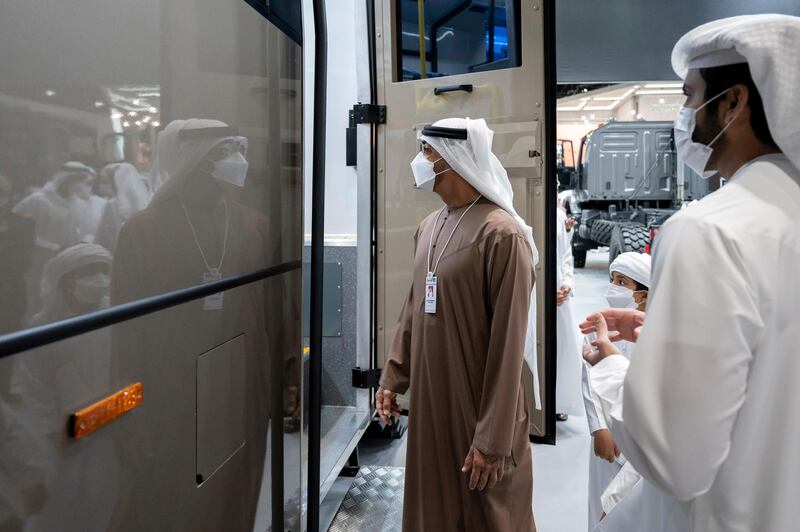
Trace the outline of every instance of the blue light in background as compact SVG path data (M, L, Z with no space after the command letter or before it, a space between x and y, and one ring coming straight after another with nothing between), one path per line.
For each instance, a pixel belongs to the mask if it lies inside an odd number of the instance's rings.
M505 59L508 57L508 35L506 26L497 26L496 24L494 32L494 61ZM490 48L489 36L489 32L487 28L485 39L487 56Z

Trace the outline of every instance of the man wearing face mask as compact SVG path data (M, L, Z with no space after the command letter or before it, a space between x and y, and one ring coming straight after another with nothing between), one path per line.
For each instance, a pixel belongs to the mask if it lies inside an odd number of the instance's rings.
M474 530L535 531L532 509L532 462L528 434L528 414L522 381L523 360L533 358L535 310L531 308L536 252L531 230L513 209L512 189L505 170L491 150L492 132L483 120L445 119L423 129L419 137L422 149L410 165L417 188L437 193L446 205L427 217L416 230L413 280L376 394L378 413L387 424L400 412L395 395L410 392L410 406L403 525L405 531Z
M97 209L100 205L91 203L91 186L89 182L96 174L93 169L79 162L72 161L64 164L44 187L35 191L17 203L12 210L15 215L32 220L35 224L35 244L30 267L26 277L28 308L28 315L24 318L28 321L41 305L40 290L44 265L63 249L83 241L92 241L99 217Z
M242 431L246 445L239 450L226 475L213 477L219 491L228 497L215 502L230 510L212 523L205 506L196 507L192 523L178 520L163 522L163 514L144 515L135 508L158 507L186 487L185 478L164 473L178 468L197 473L193 452L175 464L172 453L142 453L142 448L159 448L167 437L171 442L194 438L194 402L176 401L169 387L149 387L148 401L165 414L136 426L144 445L124 450L133 457L122 469L125 509L114 516L127 526L134 522L141 529L176 528L241 530L253 526L257 501L261 486L274 387L270 371L289 356L275 339L282 331L266 329L285 320L268 316L267 312L286 313L292 310L283 306L280 291L287 279L280 276L215 294L118 325L112 330L112 378L117 382L170 382L172 386L195 388L199 356L228 356L231 378L237 378L235 361L240 361ZM238 201L250 170L247 159L248 139L239 135L237 129L217 120L191 119L171 121L158 135L156 176L163 183L145 209L130 216L120 231L113 263L111 302L115 305L262 270L282 262L269 218ZM192 421L175 425L175 420Z
M675 125L676 145L683 160L705 175L718 171L728 184L670 219L660 232L654 248L653 282L645 325L643 315L634 310L610 310L592 317L581 325L584 332L612 330L611 339L637 340L638 355L631 362L602 347L590 373L590 384L598 394L615 440L638 472L667 498L680 501L691 531L786 531L796 529L796 496L800 491L796 445L784 436L798 430L800 358L796 356L800 330L792 321L800 310L800 282L796 273L800 258L800 100L795 95L799 70L800 18L780 15L756 15L719 20L692 30L676 44L672 57L673 69L684 79L687 101ZM620 369L627 370L624 380L619 379Z

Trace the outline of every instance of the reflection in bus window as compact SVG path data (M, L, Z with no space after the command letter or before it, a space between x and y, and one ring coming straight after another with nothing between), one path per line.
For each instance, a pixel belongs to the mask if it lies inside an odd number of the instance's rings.
M395 44L399 68L395 80L403 81L501 69L520 66L520 47L518 27L519 0L438 0L434 2L424 2L423 23L420 23L419 3L415 0L397 0L398 17L397 40ZM425 62L420 60L424 54Z
M299 426L298 392L302 376L300 319L302 234L301 48L248 3L237 0L145 0L134 2L8 0L0 17L0 218L0 335L92 314L125 302L141 309L141 298L152 296L164 301L213 281L241 275L260 280L148 314L131 316L113 325L0 359L0 493L0 530L254 530L299 530L301 501L300 434L282 430L285 419ZM143 382L145 400L140 408L81 440L71 439L66 429L71 414L135 382ZM201 414L232 426L204 433L196 424ZM289 452L273 454L269 445L277 426ZM283 485L284 509L271 495Z

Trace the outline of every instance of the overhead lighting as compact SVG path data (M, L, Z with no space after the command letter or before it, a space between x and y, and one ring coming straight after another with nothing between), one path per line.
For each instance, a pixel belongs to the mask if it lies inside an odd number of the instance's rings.
M46 90L45 93L48 97L52 97L56 95L56 92L52 90Z
M637 113L635 109L631 109L629 112L632 116L636 115Z
M138 99L133 99L132 101L133 105L137 105L137 106L141 104L141 101Z
M152 123L153 127L160 127L160 123L159 121L155 121Z
M154 114L158 112L158 109L156 107L152 106L149 108L149 112Z
M142 124L142 122L140 121L136 121L135 124L137 126L141 126Z
M96 108L100 108L104 106L105 104L101 101L97 101L93 103Z
M595 120L596 118L595 114L591 114L590 117L591 120Z
M640 120L644 118L642 114L638 114L637 116L637 120L638 119Z
M128 115L132 117L136 117L137 115L138 114L134 111L130 111L129 113L128 111Z
M126 128L130 126L130 123L127 121L123 121L122 125L124 126L122 127L126 127Z
M581 116L581 120L587 121L585 120L587 120L587 116L586 115L582 115L584 116Z

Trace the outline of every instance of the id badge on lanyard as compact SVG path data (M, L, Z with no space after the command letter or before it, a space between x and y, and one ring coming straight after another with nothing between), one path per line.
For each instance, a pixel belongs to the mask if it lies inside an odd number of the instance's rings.
M425 285L425 314L436 314L437 302L437 277L432 273L427 273Z
M223 302L224 292L220 292L207 296L204 300L204 311L221 310L223 307ZM203 273L203 285L211 282L220 280L223 277L217 268L213 268L209 271Z

